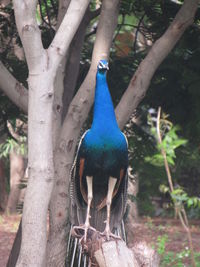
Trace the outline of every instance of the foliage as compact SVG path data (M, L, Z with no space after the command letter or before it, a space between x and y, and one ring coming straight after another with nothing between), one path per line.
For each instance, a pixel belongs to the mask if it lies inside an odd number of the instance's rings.
M151 157L146 157L145 160L150 163L156 166L163 166L164 164L163 157L161 153L161 148L163 148L166 153L167 159L169 165L174 166L175 164L174 159L175 161L176 157L175 150L179 147L186 144L188 140L179 137L177 132L180 131L180 127L176 125L175 127L168 119L168 115L164 114L163 113L163 117L160 121L162 134L162 142L160 145L158 142L156 143L157 149L157 153L156 153ZM148 121L149 126L150 124L150 131L153 137L157 140L157 131L155 123L156 122L156 118L154 115L156 114L154 110L149 110Z
M16 142L13 138L7 138L5 142L1 144L0 145L0 158L5 157L5 158L9 156L10 153L14 150L15 150L15 152L22 155L26 155L27 153L27 147L25 142L23 141L27 141L26 140L25 136L24 139L22 136L21 140L22 140L20 144Z
M160 266L163 267L170 267L172 266L177 267L181 267L186 266L185 263L185 261L187 261L190 255L190 251L188 247L183 247L185 248L181 251L177 253L176 253L173 251L166 251L166 246L169 241L168 236L165 234L166 235L158 236L156 245L158 254L161 256L161 262ZM195 254L195 258L196 266L199 267L200 265L200 253L196 252Z
M160 126L162 138L162 143L157 142L157 152L151 157L146 157L146 161L156 166L164 166L164 161L161 149L165 151L168 164L175 167L175 163L176 155L175 150L179 147L186 144L188 141L178 136L177 131L180 131L180 127L174 126L167 118L169 117L164 113L163 116L160 120ZM165 194L168 193L171 197L174 204L177 209L181 209L186 204L187 208L200 208L200 198L195 196L188 196L187 192L181 187L177 184L175 189L170 188L162 183L159 188L161 192ZM155 117L155 113L151 112L148 118L148 122L151 128L151 132L155 139L158 139L156 128L155 121L157 122Z
M163 255L165 251L166 242L168 241L168 236L166 235L161 235L163 236L158 236L157 239L157 251L159 255Z

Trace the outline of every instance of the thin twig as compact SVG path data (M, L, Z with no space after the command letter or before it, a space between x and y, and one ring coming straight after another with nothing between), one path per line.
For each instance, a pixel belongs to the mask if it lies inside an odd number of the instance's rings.
M140 19L138 24L137 27L135 35L135 39L134 43L133 48L134 53L136 54L136 50L137 40L138 34L140 30L140 26L144 18L145 14L145 12Z
M160 146L162 156L163 156L165 168L167 176L171 194L174 190L174 188L171 174L168 162L166 153L163 147L162 146L162 138L160 128L161 106L158 109L156 129L157 131L158 143L159 143L161 147ZM191 262L193 267L196 267L196 263L195 262L193 245L191 233L189 223L186 212L185 211L184 206L182 206L181 209L178 209L178 215L181 223L186 232L189 245L190 249L191 257ZM175 210L176 208L176 200L172 200L174 201Z
M161 147L161 151L164 161L165 168L166 170L168 180L169 184L171 193L174 189L174 186L173 185L171 173L169 167L167 160L166 152L165 151L162 146ZM160 131L160 119L161 111L161 107L158 108L157 121L157 125L156 130L157 128L158 143L161 145L162 145L162 139Z

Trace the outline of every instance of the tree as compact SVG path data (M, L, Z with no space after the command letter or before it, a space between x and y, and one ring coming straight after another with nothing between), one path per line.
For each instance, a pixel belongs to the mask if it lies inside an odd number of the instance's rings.
M64 107L65 103L62 103L62 95L67 96L69 103L75 89L81 50L87 25L93 18L99 14L99 9L91 11L87 9L89 1L84 0L74 1L60 0L59 7L58 20L61 24L48 48L44 50L41 38L41 34L35 17L37 1L29 2L25 0L20 3L16 0L14 6L17 27L24 49L29 71L28 86L28 100L26 89L13 78L4 78L11 76L1 64L0 81L0 88L18 105L26 111L28 102L28 116L29 120L28 141L29 153L28 157L29 175L29 181L23 209L22 226L22 240L20 253L17 266L44 266L63 266L65 258L67 233L69 229L68 213L69 203L68 189L70 172L80 128L84 122L92 105L97 61L102 58L108 58L117 21L119 4L119 0L104 0L101 9L94 48L92 55L91 65L85 79L68 107ZM118 104L116 111L119 124L122 129L131 115L146 93L151 79L158 66L169 53L186 29L193 21L198 4L197 0L185 1L175 18L165 33L156 41L132 78L126 91ZM46 223L49 201L50 203L50 232L46 252ZM67 77L63 86L63 76ZM73 45L69 46L73 38ZM75 50L74 44L78 45ZM63 34L67 30L67 35ZM68 88L72 88L71 93ZM66 75L63 69L67 71Z

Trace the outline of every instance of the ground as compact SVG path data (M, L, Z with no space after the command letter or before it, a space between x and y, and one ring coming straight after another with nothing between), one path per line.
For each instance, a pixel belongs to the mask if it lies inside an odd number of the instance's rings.
M149 244L157 249L161 256L162 260L161 266L178 267L191 266L189 262L189 250L186 236L182 227L178 221L173 219L166 218L162 219L158 218L151 218L141 218L139 222L132 227L134 239L130 241L134 243L143 240ZM10 216L0 215L0 266L2 267L6 266L6 265L15 235L18 228L20 216ZM200 267L200 221L191 221L191 229L196 259L197 259L197 266L195 267Z
M10 251L12 247L13 242L17 231L20 220L21 217L19 215L13 216L9 216L1 215L0 213L0 265L1 267L5 267L9 256Z
M145 218L141 218L138 224L134 224L134 225L131 231L130 236L134 236L133 240L129 240L131 248L135 243L143 241L155 248L160 255L161 259L161 263L160 266L165 267L191 267L190 260L190 251L188 243L186 234L182 226L179 221L174 219L168 218L152 218L149 217ZM196 267L200 267L200 220L190 220L192 238L194 249L196 261Z

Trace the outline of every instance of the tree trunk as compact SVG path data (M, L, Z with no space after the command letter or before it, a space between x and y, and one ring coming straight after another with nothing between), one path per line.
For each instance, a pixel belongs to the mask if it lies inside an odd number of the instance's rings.
M128 197L127 202L128 214L126 219L126 223L128 224L130 223L134 223L138 221L138 216L139 218L138 212L137 201L136 199L139 188L139 183L138 174L133 175L129 175L128 188Z
M79 239L82 247L82 251L85 251L88 256L89 266L100 267L107 267L105 266L114 267L159 267L160 258L154 249L150 246L144 241L135 242L133 246L129 249L124 241L115 237L110 237L110 241L107 241L105 236L104 236L99 232L95 230L89 229L87 240L85 243L83 239L84 237L84 232L80 232L77 228L75 230L73 227L72 234L73 236ZM72 266L74 266L75 262L72 262ZM71 254L70 250L68 254ZM74 253L72 250L72 255Z
M4 168L4 163L2 159L0 159L0 211L5 211L7 202L8 196L6 188L7 187L6 180L5 172Z
M24 161L23 156L19 154L14 150L10 153L10 191L7 205L6 212L9 214L15 214L17 211L17 205L19 200L20 192L20 187L19 189L20 182L24 175Z
M101 246L94 254L95 259L99 266L100 267L107 267L105 266L114 267L139 267L137 261L134 256L133 252L129 249L127 247L124 241L120 240L116 240L118 241L112 241L103 243Z
M29 70L29 76L28 80L29 88L29 107L28 118L29 122L28 133L28 157L29 179L24 204L22 220L22 241L17 266L36 266L38 267L46 265L47 218L47 214L49 202L54 181L53 146L52 123L53 116L54 82L58 66L63 58L78 27L89 3L89 0L81 0L71 1L67 12L52 42L47 51L43 47L41 39L41 34L36 19L36 12L37 0L31 1L25 0L21 2L14 0L14 8L17 27L24 49ZM62 35L67 30L68 35Z
M160 259L158 255L155 250L154 250L144 242L141 242L136 244L131 248L127 248L126 244L121 240L117 241L112 241L106 242L101 245L100 249L95 252L94 256L99 266L100 267L107 267L105 266L114 267L122 267L120 266L127 267L159 267L160 265Z

